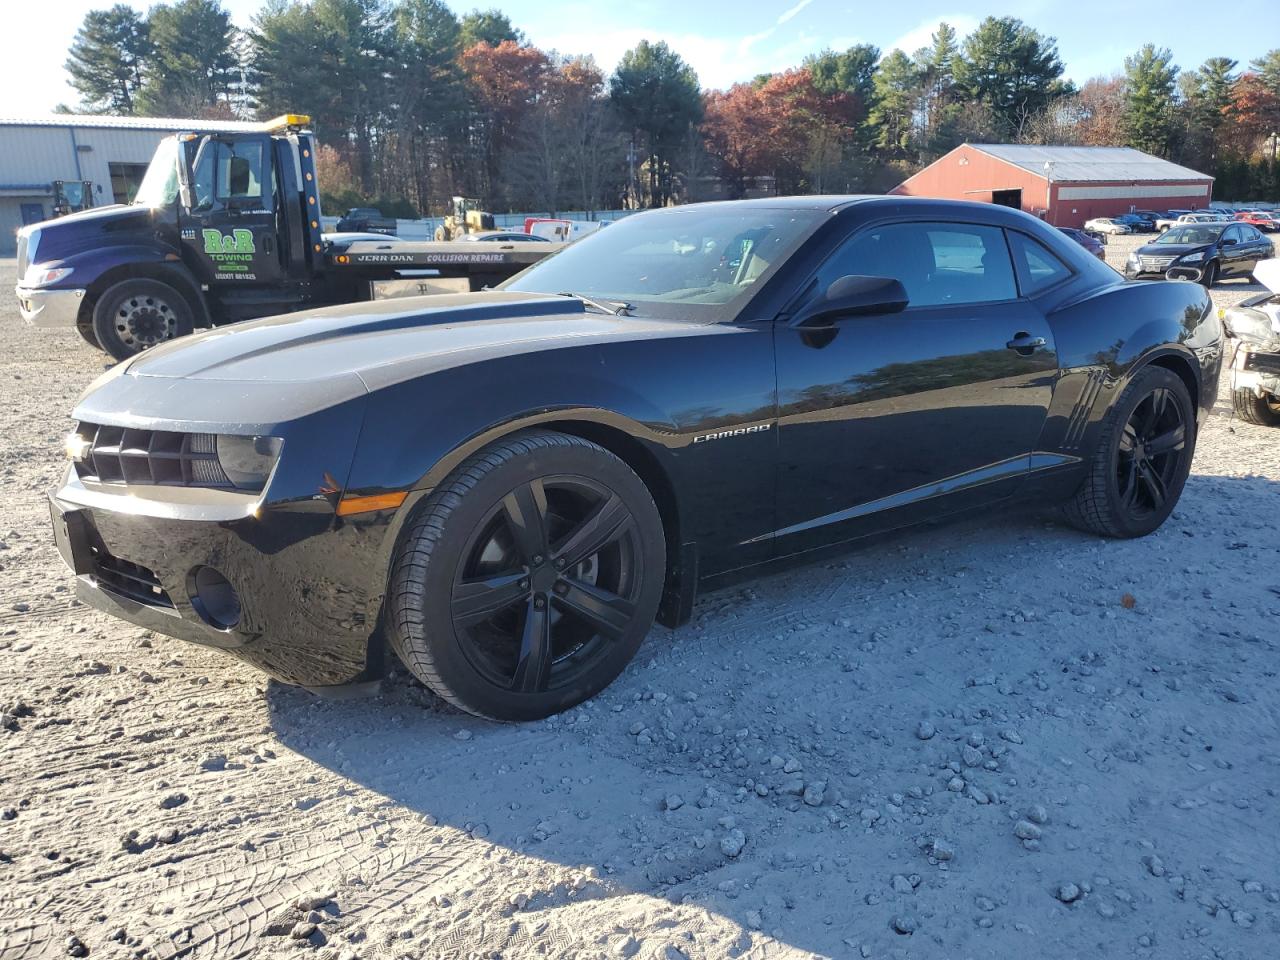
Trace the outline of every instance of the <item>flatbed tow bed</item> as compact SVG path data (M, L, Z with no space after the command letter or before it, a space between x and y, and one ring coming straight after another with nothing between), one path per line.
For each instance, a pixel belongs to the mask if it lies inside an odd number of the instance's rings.
M327 252L327 259L335 268L350 272L365 270L371 274L384 275L388 267L399 269L431 269L439 271L441 276L473 276L486 273L500 273L503 278L513 275L516 268L524 268L564 248L565 244L536 241L501 243L486 243L471 241L387 241L354 241L346 244L337 243Z

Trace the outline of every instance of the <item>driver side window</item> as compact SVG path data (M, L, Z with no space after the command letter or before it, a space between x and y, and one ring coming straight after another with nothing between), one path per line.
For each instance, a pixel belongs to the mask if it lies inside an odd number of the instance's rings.
M223 142L213 140L201 154L199 163L193 173L193 187L197 210L210 210L216 203L256 201L270 210L271 204L269 165L265 160L263 143L258 141Z
M882 225L863 229L847 240L824 264L819 275L819 289L824 289L841 276L854 275L889 277L899 280L907 290L910 308L1000 302L1018 297L1011 259L1002 229L966 223L916 222Z

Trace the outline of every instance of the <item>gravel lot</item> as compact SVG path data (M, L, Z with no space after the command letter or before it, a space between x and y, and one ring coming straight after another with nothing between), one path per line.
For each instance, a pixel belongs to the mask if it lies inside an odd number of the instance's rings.
M1274 957L1280 937L1280 690L1278 682L1280 432L1229 422L1225 400L1206 427L1180 509L1158 534L1138 542L1102 542L1035 515L925 529L867 547L847 557L702 598L690 626L655 630L632 667L599 699L558 718L526 726L496 726L450 711L401 674L374 697L334 702L283 687L216 653L140 630L77 606L49 534L44 492L58 480L68 410L104 362L73 333L32 335L15 313L12 260L0 262L0 377L5 385L0 472L9 488L0 541L0 957L317 955L328 958L599 957L1221 958ZM1233 280L1214 292L1221 305L1256 290ZM1109 246L1116 264L1134 241Z

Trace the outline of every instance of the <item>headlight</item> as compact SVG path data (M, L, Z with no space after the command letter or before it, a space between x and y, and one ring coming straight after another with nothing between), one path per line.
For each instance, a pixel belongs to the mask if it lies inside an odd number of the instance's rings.
M32 265L27 270L20 285L26 288L35 288L49 285L58 282L73 273L73 268L67 267L48 267L37 265Z
M1277 334L1268 317L1260 311L1243 307L1235 307L1227 310L1223 318L1223 323L1228 335L1238 339L1258 344L1264 344L1276 338Z
M239 489L262 490L279 456L283 441L279 438L259 436L218 435L216 449L219 463L229 480Z
M1197 252L1188 254L1181 258L1179 262L1186 263L1196 263L1202 261L1205 256L1204 251Z

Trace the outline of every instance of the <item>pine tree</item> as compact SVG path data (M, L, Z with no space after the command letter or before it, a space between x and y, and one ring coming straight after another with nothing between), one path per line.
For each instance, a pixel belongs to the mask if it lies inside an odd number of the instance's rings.
M1130 145L1146 152L1164 156L1168 156L1173 130L1173 111L1175 86L1179 70L1172 62L1172 52L1166 48L1158 49L1150 43L1125 60L1126 85L1125 130Z
M72 85L82 97L82 108L88 112L108 112L128 115L134 113L136 97L142 85L144 64L151 53L147 25L141 15L128 5L122 3L105 10L93 10L87 14L71 46L65 67L70 75Z
M173 4L153 7L148 16L149 35L154 48L152 65L139 97L139 110L150 115L203 116L230 113L231 90L239 81L239 64L233 48L235 33L229 15L218 0L178 0Z

